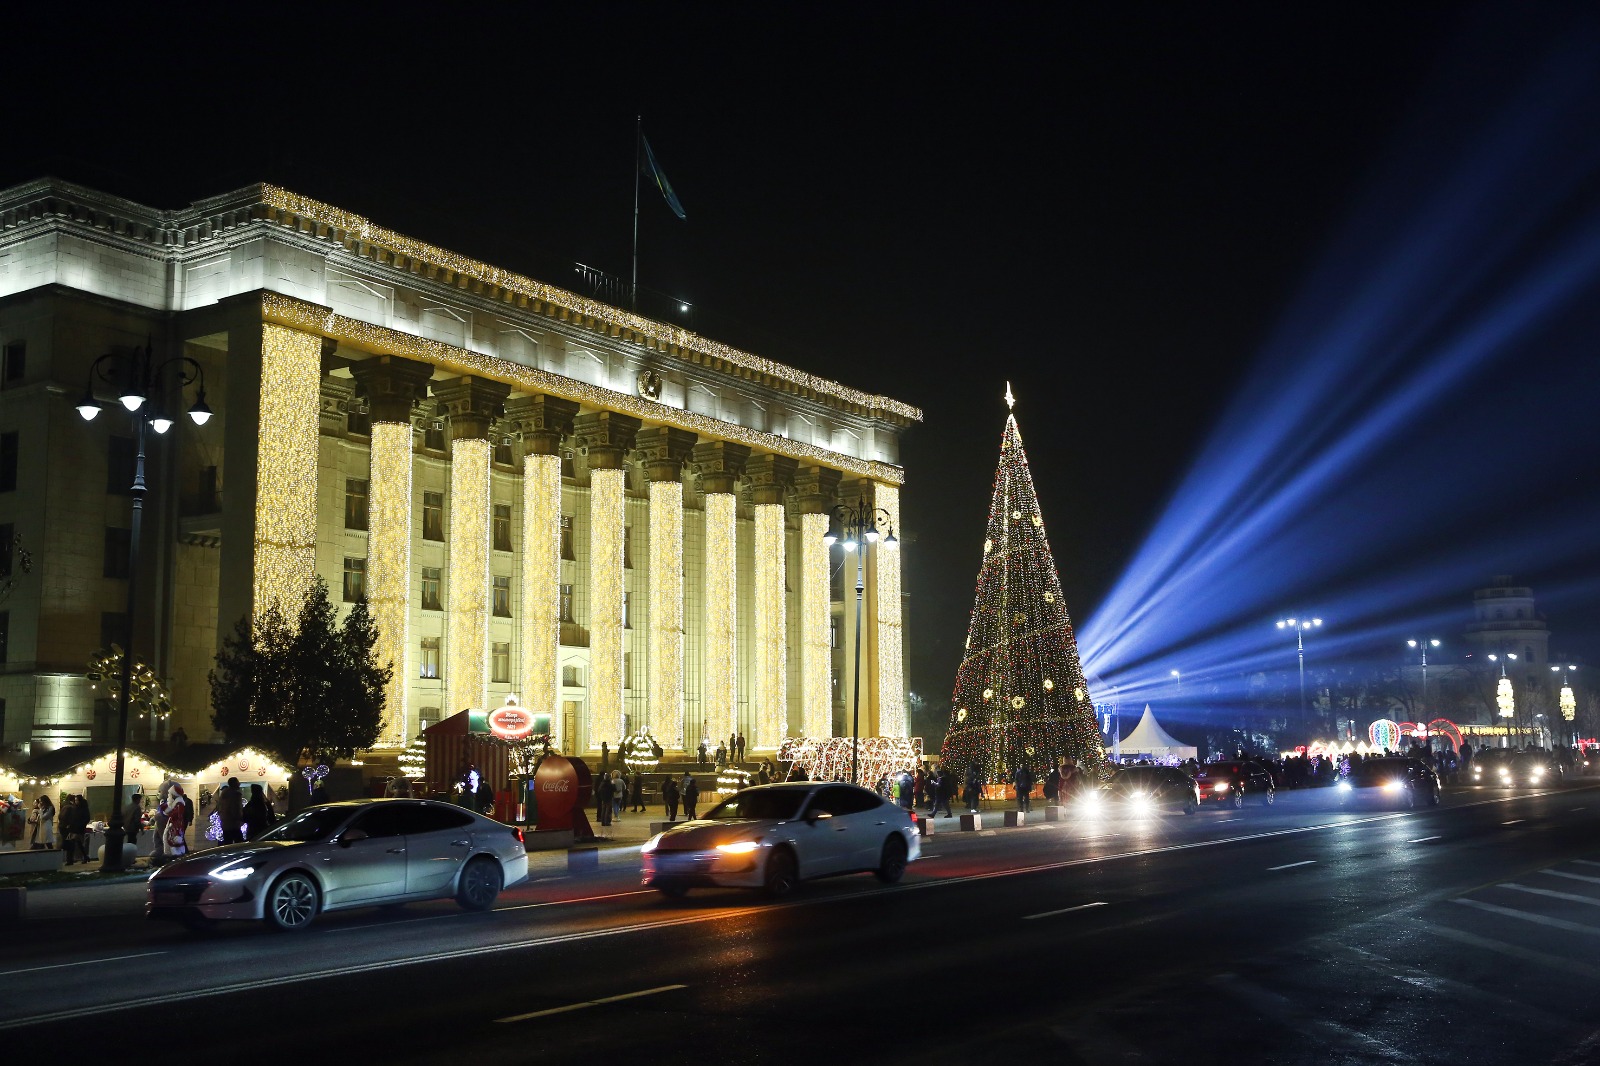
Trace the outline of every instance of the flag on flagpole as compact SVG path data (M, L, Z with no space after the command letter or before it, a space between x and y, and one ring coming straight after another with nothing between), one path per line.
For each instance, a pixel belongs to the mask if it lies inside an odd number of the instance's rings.
M659 189L671 211L681 220L686 220L686 213L672 187L657 163L647 139L640 133L643 149L643 157L641 169Z

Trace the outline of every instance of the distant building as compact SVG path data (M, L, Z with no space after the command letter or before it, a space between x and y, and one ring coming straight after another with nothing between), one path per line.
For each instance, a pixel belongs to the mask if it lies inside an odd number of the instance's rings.
M862 735L906 735L900 553L876 548L867 555L864 625L857 630L852 581L830 581L842 560L823 543L830 507L856 501L886 510L900 531L900 435L922 417L919 411L398 233L336 207L262 184L165 211L57 180L0 189L0 535L20 534L35 567L0 610L0 756L111 739L115 714L85 675L88 657L123 637L129 576L133 420L114 401L88 425L75 412L96 357L152 346L153 358L199 369L214 419L198 428L181 415L195 395L169 376L156 397L177 424L147 442L149 476L134 613L136 656L168 683L174 720L131 724L137 743L157 742L180 725L197 744L212 736L207 675L220 641L274 598L292 608L317 574L342 612L365 600L378 624L380 657L395 666L380 747L401 749L425 724L517 694L523 707L550 713L558 747L581 754L645 728L674 751L742 732L751 751L773 751L788 734L834 735L859 673Z
M1547 624L1537 612L1531 588L1514 584L1512 575L1495 575L1490 586L1473 590L1474 617L1464 634L1465 644L1475 660L1484 659L1490 654L1501 655L1514 654L1520 673L1548 665L1549 634Z

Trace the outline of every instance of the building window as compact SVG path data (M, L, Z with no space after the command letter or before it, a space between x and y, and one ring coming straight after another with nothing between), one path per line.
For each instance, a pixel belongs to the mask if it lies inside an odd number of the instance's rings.
M837 619L830 619L829 628L829 647L836 650L840 647L839 638L839 625Z
M129 575L129 556L131 541L131 529L106 527L104 541L103 576L109 578L126 579Z
M625 690L632 689L631 652L625 651L623 657L623 686Z
M135 475L137 454L134 439L114 435L108 438L108 452L106 493L113 495L131 496L133 479Z
M353 406L347 412L347 432L351 434L371 436L371 429L370 414L364 406L360 407Z
M493 463L510 466L514 464L512 449L509 439L503 437L500 442L495 445L493 452Z
M509 576L494 576L493 581L492 604L493 615L497 617L511 617L511 580Z
M423 494L423 540L443 541L442 515L443 511L443 494L439 492L425 492Z
M492 667L491 682L496 683L508 683L510 679L510 643L494 642L492 646L491 663Z
M366 601L365 579L366 575L366 559L346 557L344 561L343 584L343 601L351 603Z
M420 668L420 676L424 678L437 679L440 675L440 637L422 637L421 641Z
M575 478L575 471L573 455L569 452L563 454L561 460L561 478L570 479Z
M108 650L114 644L121 647L126 639L126 623L127 615L122 612L102 612L100 620L100 650Z
M368 484L366 480L346 479L345 528L357 530L368 530Z
M569 584L559 584L558 618L560 622L569 623L574 622L573 613L573 585Z
M560 528L561 532L561 556L562 560L575 561L575 556L573 541L573 517L569 515L562 515Z
M436 451L444 451L446 447L444 429L442 420L433 420L427 423L424 433L424 448Z
M572 665L563 666L562 681L563 686L568 687L582 687L581 667Z
M24 341L15 341L7 344L4 350L4 379L7 384L13 384L21 381L26 373L25 362L26 346Z
M433 706L419 708L419 724L422 729L438 723L441 719L441 712L439 707Z
M512 551L511 530L511 505L494 505L492 521L493 546L496 551Z
M624 591L622 598L622 620L624 629L631 629L631 592Z
M440 595L441 579L441 568L433 567L422 567L422 610L442 610Z
M9 624L9 611L0 611L0 665L8 662Z
M14 545L14 525L10 523L0 524L0 579L11 576L13 563Z
M14 432L0 434L0 492L7 492L16 490L18 463L18 434Z
M623 540L623 564L625 569L629 569L633 568L633 564L631 551L632 531L632 526L625 526Z

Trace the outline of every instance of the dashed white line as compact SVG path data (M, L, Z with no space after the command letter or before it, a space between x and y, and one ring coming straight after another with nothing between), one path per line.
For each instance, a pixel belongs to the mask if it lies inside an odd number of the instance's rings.
M105 963L165 954L165 951L155 951L100 959L86 960L77 962L47 965L4 971L0 971L0 977L37 972Z
M1061 909L1026 916L1021 920L1031 920L1075 912L1108 905L1102 901L1098 901Z
M1593 906L1600 906L1600 900L1592 897L1527 886L1516 883L1507 882L1501 884L1496 887L1572 902Z
M1568 931L1600 936L1600 928L1526 912L1511 908L1465 898L1457 898L1453 902L1491 913L1520 919L1530 922Z
M1508 826L1519 824L1526 820L1523 819L1514 819L1500 823L1503 825Z
M1600 877L1595 877L1550 869L1546 869L1537 872L1544 875L1559 877L1594 884L1600 884Z
M1309 865L1315 864L1317 860L1304 860L1301 861L1268 868L1268 872L1274 872Z
M1434 835L1421 838L1416 838L1407 842L1411 843L1419 843L1442 839L1442 835Z
M496 1019L497 1023L513 1023L613 1003L654 995L688 987L682 984L674 984L645 990L566 1005L564 1006Z

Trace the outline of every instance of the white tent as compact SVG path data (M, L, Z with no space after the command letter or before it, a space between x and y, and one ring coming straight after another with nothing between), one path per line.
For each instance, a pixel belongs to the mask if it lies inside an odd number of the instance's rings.
M1122 757L1135 756L1146 756L1154 758L1173 758L1181 760L1197 756L1197 747L1183 744L1166 732L1156 719L1148 703L1139 722L1133 731L1120 741L1119 750Z

